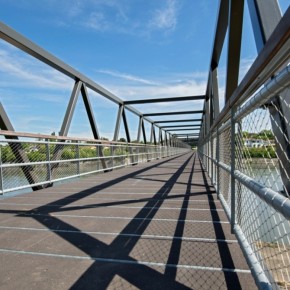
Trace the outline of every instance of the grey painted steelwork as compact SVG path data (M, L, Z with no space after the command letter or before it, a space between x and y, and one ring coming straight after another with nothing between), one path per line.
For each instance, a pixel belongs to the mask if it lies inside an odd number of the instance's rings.
M288 141L290 136L290 127L289 120L284 120L288 117L286 113L288 109L289 103L287 105L287 101L289 98L289 89L284 90L286 91L281 92L280 96L274 96L272 100L267 105L272 118L271 119L272 130L275 136L276 148L279 159L280 171L285 190L285 192L290 192L290 182L289 178L290 174L290 165L288 161L290 158L290 146ZM251 19L253 24L253 28L255 36L257 51L260 52L278 24L282 17L278 2L271 0L248 0L248 3L251 8ZM283 128L282 133L280 128Z
M194 111L186 111L172 112L168 112L152 113L147 113L143 114L144 118L146 116L158 116L175 115L192 114L202 114L203 112L203 110L196 110Z
M126 117L125 111L128 110L134 114L142 118L140 130L141 130L142 130L144 142L147 143L144 121L147 121L152 124L155 123L145 116L136 109L127 105L125 107L123 100L122 100L93 81L85 76L62 61L43 49L1 22L0 23L0 37L6 41L55 69L74 80L75 80L75 83L62 125L60 131L61 136L67 136L74 111L79 94L81 92L90 123L94 138L98 140L100 137L97 127L88 95L87 88L92 90L112 101L120 106L119 113L117 117L116 126L114 134L114 139L118 138L120 127L121 117L122 115L126 136L128 142L131 142L131 139ZM52 159L58 159L62 152L62 146L58 145L55 149ZM190 96L188 97L180 97L179 100L202 99L202 96ZM102 158L102 165L105 170L106 165ZM103 153L100 149L100 156L101 158ZM58 165L56 164L51 168L52 170ZM156 137L152 136L156 143ZM159 127L157 123L155 127ZM138 134L140 140L140 132Z
M78 98L82 86L82 82L80 81L76 81L74 85L73 91L72 91L71 95L64 118L60 131L60 135L63 136L67 136L71 122L75 108Z
M288 220L290 220L290 202L289 198L285 197L284 196L268 187L266 187L262 184L261 184L252 178L244 174L238 170L234 170L234 177L240 182L248 188L260 198L270 205L281 214ZM223 169L230 173L231 173L231 166L229 166L223 163L224 162L219 162L218 165ZM218 162L214 160L213 160L216 164Z
M227 102L238 85L239 71L240 60L241 44L242 34L243 18L244 4L244 0L237 1L230 1L230 9L229 32L228 50L227 69L226 88L225 97L225 101Z
M205 95L200 95L198 96L184 96L178 97L162 98L150 99L132 100L122 102L126 105L139 104L155 103L168 102L191 101L194 100L201 100L205 99Z
M122 113L124 127L127 141L129 143L131 143L131 140L130 133L127 120L126 114L126 110L124 109Z
M273 32L278 23L281 19L281 13L278 1L268 0L247 0L249 8L250 15L252 23L252 26L254 33L256 45L258 52L260 52L269 38Z
M166 132L179 131L199 131L199 128L183 128L181 129L169 129L165 130Z
M119 105L123 105L124 104L123 100L122 100L110 92L87 77L79 72L56 57L34 43L3 23L4 22L0 22L0 38L4 39L4 40L36 58L69 77L77 82L80 81L88 88L105 97L111 101ZM134 114L138 116L143 115L138 110L130 106L126 106L126 109L130 111ZM148 122L153 123L150 119L145 118Z
M15 156L19 159L21 163L28 163L29 159L26 153L23 148L22 144L10 142L7 144L10 146L11 150ZM22 166L21 169L23 173L30 185L32 185L32 189L35 191L40 189L44 187L38 185L34 185L35 184L37 179L37 176L35 172L28 166ZM12 124L9 119L8 115L7 115L1 102L0 103L0 126L1 130L14 131L13 125ZM10 136L4 135L6 139L17 140L18 140L18 136ZM2 180L3 175L2 174L2 166L1 169L1 184L3 183Z
M118 111L117 118L116 122L114 135L113 140L113 141L117 141L119 137L120 126L121 124L121 120L123 113L124 107L123 105L119 105L119 109Z
M242 158L242 150L235 157L235 147L239 146L232 133L231 141L232 152L225 152L220 143L222 139L221 134L227 135L230 129L235 135L237 140L241 140L241 118L251 112L260 105L265 105L265 101L270 100L266 105L271 115L271 121L276 143L276 151L280 165L281 176L286 192L290 192L290 166L289 162L290 156L289 138L290 134L289 118L289 88L283 93L283 89L289 85L287 78L289 68L276 75L289 62L290 48L290 7L281 18L277 0L248 0L249 8L258 51L258 56L238 86L238 83L244 1L226 1L220 0L219 12L208 79L202 124L199 137L199 151L203 159L204 166L210 174L224 205L231 204L227 214L232 222L232 228L237 237L252 271L259 289L271 289L277 285L277 275L273 281L271 270L267 269L267 261L262 260L266 257L261 256L261 251L256 250L252 240L247 240L249 233L244 234L239 224L240 220L235 218L235 209L239 206L238 201L242 185L270 205L268 211L276 211L289 220L290 214L289 200L278 192L266 187L236 169L234 163ZM219 111L218 79L218 64L225 38L228 31L228 51L225 100L226 104L222 111ZM227 187L223 192L223 188L219 186L219 181L228 182L230 176L232 188L230 194ZM221 162L225 157L230 166ZM264 239L261 235L253 240ZM236 124L238 128L238 133L234 132ZM259 264L259 260L263 262L263 267ZM227 202L224 198L223 193L227 197ZM238 212L247 209L237 209ZM280 94L279 98L272 98ZM217 142L214 149L213 142ZM277 240L278 245L282 240ZM224 170L228 172L224 176ZM237 109L236 113L232 112Z
M202 121L202 119L185 119L181 120L175 119L177 120L168 120L154 121L154 124L169 123L174 123L185 122L189 122Z
M231 230L233 234L234 232L234 228L236 224L236 186L235 177L234 173L236 168L236 154L235 150L236 142L235 138L236 138L235 124L234 117L235 112L235 108L232 108L231 117L232 115L231 124L231 128L230 135L231 133L230 139L231 145L230 143L231 149L231 157L230 155L231 161L231 172L230 170L231 178L231 189L230 187L231 193ZM212 153L211 151L211 155L212 157Z
M261 290L271 290L273 289L268 279L264 273L264 271L254 253L243 232L239 226L235 225L233 229L234 232L236 236L247 261L250 266L251 264L251 272L254 278L256 283ZM231 219L231 212L223 196L221 194L220 199L223 207L227 215L229 220Z
M131 143L111 142L91 139L75 141L74 139L67 138L67 141L54 141L52 135L46 136L45 141L36 141L38 134L30 134L29 138L24 134L8 131L10 135L9 138L26 136L26 140L11 139L7 140L0 140L0 148L9 144L16 148L23 148L22 144L30 146L45 146L48 153L45 160L38 160L37 156L31 160L25 160L19 155L15 154L16 160L9 162L2 162L2 155L0 155L1 170L4 169L11 174L18 171L21 168L30 168L29 172L36 172L40 169L47 169L46 179L41 178L36 178L28 184L24 179L13 182L4 182L5 186L1 189L0 194L27 188L42 188L48 186L53 182L60 181L99 172L105 172L105 168L100 168L97 166L90 166L88 170L80 170L88 161L92 164L96 165L103 160L107 165L106 170L111 170L126 166L132 165L135 156L138 163L145 162L155 159L181 154L190 151L190 147L180 141L172 143L175 147L165 148L166 147L145 144ZM73 152L78 152L72 159L65 159L59 155L54 160L50 158L49 150L60 145L63 148L67 148ZM81 147L85 149L95 147L94 156L88 157L80 157L79 150ZM109 148L110 156L100 156L99 153L104 145ZM57 171L51 174L51 167L59 166ZM120 154L114 154L114 150L119 148ZM1 135L6 134L5 130L1 130ZM5 174L4 178L10 178L8 174ZM66 170L70 167L69 171Z
M199 127L202 125L198 124L193 124L187 125L188 124L184 125L179 125L165 126L160 126L160 128L164 129L169 128L173 128L188 127Z

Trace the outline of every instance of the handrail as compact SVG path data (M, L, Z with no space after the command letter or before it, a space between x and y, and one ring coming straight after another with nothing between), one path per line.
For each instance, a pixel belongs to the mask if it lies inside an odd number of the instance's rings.
M31 138L55 140L70 141L77 141L92 142L101 144L126 145L131 145L142 146L146 145L148 147L156 147L156 145L152 144L137 143L131 142L132 143L126 142L120 142L116 141L102 140L87 138L72 137L64 136L47 135L43 134L39 134L23 132L8 131L4 130L0 130L0 136L18 137Z

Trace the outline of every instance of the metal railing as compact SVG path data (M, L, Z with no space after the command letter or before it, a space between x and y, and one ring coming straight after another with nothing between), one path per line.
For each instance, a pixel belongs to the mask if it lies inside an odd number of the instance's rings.
M61 137L46 136L42 136L31 134L21 134L29 137L22 140L12 139L0 139L0 194L28 188L51 185L53 183L94 173L104 172L123 167L180 154L187 152L191 150L188 146L182 147L177 147L177 143L172 142L172 146L166 146L137 143L132 143L112 142L100 140L89 140L75 139L66 137L63 141ZM10 135L19 137L19 133L10 132ZM11 137L7 131L2 132L7 137Z
M242 104L232 107L228 118L223 119L211 129L207 135L199 143L199 154L204 166L208 173L231 222L232 230L236 235L247 259L258 286L262 289L290 289L290 203L289 172L290 164L289 153L290 99L289 95L290 81L290 66L288 65L269 81L253 96L243 96L246 101ZM281 103L277 106L277 95Z

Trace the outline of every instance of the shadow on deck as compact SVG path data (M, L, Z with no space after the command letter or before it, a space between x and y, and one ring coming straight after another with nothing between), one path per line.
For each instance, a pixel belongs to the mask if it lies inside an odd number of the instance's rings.
M2 266L0 270L0 289L256 289L255 284L235 237L230 232L230 225L213 188L210 184L197 156L193 154L186 154L178 157L164 159L99 175L92 175L73 183L68 183L36 192L0 200L0 261Z

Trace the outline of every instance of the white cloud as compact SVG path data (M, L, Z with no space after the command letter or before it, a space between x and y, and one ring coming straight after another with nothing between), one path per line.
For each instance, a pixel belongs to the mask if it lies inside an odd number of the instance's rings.
M37 88L54 89L71 90L72 84L69 78L65 76L57 71L27 56L23 56L17 51L11 50L7 50L5 47L5 50L0 49L0 73L4 75L0 78L8 81L9 87L13 86L15 87L26 86L24 87L31 86ZM5 82L2 83L4 86Z
M111 27L110 23L107 21L104 14L100 12L92 12L89 17L87 21L86 23L85 21L85 26L92 28L95 30L100 31L105 31L110 29Z
M166 98L182 96L188 96L204 94L206 86L206 80L201 81L197 82L193 80L184 80L183 82L177 83L175 79L170 79L169 76L163 76L164 79L167 79L167 82L162 82L162 79L158 79L159 86L154 85L142 84L137 85L133 82L128 81L116 84L111 80L106 80L103 85L119 97L124 100L133 100L155 98ZM158 103L138 105L134 105L140 112L147 113L145 112L164 111L198 110L202 109L203 99L198 101L167 102Z
M153 16L149 23L149 27L153 29L170 30L174 30L177 24L177 2L174 0L167 0L165 8L156 10L153 15Z
M110 70L98 70L97 72L108 75L118 78L124 79L130 81L136 82L149 85L158 85L158 83L154 82L154 81L142 78L129 74L119 72Z

